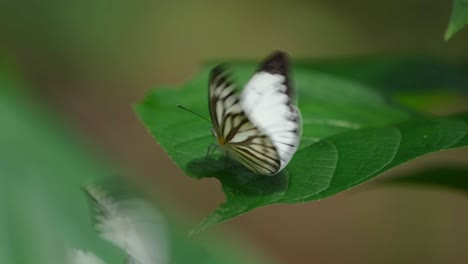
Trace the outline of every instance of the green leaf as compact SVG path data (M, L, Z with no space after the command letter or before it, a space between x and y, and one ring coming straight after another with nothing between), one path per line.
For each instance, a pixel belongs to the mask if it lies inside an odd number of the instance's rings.
M387 164L379 169L367 174L355 174L356 170L349 166L344 173L345 180L341 183L334 183L325 191L313 197L314 200L324 198L368 180L394 167L426 154L451 148L455 148L460 141L468 134L468 124L462 120L449 118L434 118L430 119L413 119L396 124L388 128L396 131L399 135L398 144L395 148L388 143L388 148L381 146L373 146L380 150L375 153L377 157L385 153L389 158L392 151L393 157L387 160ZM361 160L360 166L365 167L373 167L374 161L366 163L366 160ZM350 148L360 148L359 144L350 143ZM368 150L367 154L372 157L372 150ZM382 139L381 144L386 143Z
M455 148L461 147L468 146L468 135L465 135L459 142L453 145L454 149ZM468 124L468 115L464 114L460 114L455 116L458 118L464 120L464 122Z
M468 134L468 126L464 115L445 118L432 118L405 111L397 106L389 104L383 96L367 86L331 75L314 71L310 66L303 63L294 67L294 82L298 92L299 104L302 114L304 126L300 148L285 170L273 177L255 175L240 165L218 155L206 157L207 148L215 142L209 132L210 126L207 122L176 107L177 102L207 117L207 68L180 89L154 89L136 108L137 113L150 132L179 166L190 176L197 178L214 177L220 180L226 199L194 232L198 232L210 225L232 218L258 207L279 203L297 203L325 198L364 182L387 170L413 159L435 151L439 151L457 146L468 146L462 139ZM243 84L254 70L254 65L244 64L234 65L233 70Z
M444 167L432 168L428 170L419 171L401 176L392 178L381 182L381 184L386 185L412 185L410 186L417 185L435 187L440 187L448 189L458 190L467 193L468 191L468 167L460 167Z
M445 39L446 41L450 39L453 35L461 29L467 24L468 24L468 1L466 0L453 0L452 14L451 15L450 19L449 24L445 33Z

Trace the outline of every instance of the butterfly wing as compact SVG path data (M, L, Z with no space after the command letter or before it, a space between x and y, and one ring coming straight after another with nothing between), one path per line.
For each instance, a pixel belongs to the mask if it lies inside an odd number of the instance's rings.
M213 128L217 135L222 135L219 133L223 124L225 115L229 112L229 113L233 112L237 113L242 112L238 104L239 100L237 95L235 92L235 86L231 80L230 80L225 68L223 65L219 65L214 68L210 71L209 86L209 91L208 95L210 116L213 123Z
M218 140L220 146L227 156L240 162L252 171L265 175L271 175L278 172L281 165L280 158L273 143L265 133L251 122L241 107L239 98L236 93L234 84L233 84L223 66L217 66L211 72L209 84L209 108L215 134Z
M273 144L280 158L281 164L279 171L287 165L298 148L302 129L302 125L300 113L294 104L294 91L289 79L288 72L288 59L286 53L278 51L274 53L263 62L248 83L241 94L239 103L246 115L255 127L259 128L266 134Z

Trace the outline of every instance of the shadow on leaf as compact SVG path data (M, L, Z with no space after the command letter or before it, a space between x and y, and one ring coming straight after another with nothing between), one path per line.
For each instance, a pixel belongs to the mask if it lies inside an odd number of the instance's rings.
M273 176L267 176L254 173L241 164L224 156L218 156L211 157L213 156L194 159L188 163L187 168L190 176L198 179L205 178L216 178L222 183L222 187L227 197L241 193L245 195L267 195L275 193L281 193L286 191L288 187L289 176L286 170L283 171Z

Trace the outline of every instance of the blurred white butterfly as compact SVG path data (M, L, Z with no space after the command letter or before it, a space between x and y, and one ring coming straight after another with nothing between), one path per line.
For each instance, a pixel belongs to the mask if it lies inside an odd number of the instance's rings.
M213 127L213 134L217 139L220 150L227 156L240 162L253 172L264 175L274 175L281 171L290 161L298 147L301 135L302 125L300 112L293 103L294 91L289 78L288 67L288 56L283 52L277 51L271 55L263 62L244 88L239 97L235 92L236 88L222 65L217 66L211 71L209 81L209 110Z
M123 250L127 254L126 264L169 264L169 236L166 224L157 210L147 202L141 199L114 199L106 194L103 190L95 186L87 186L86 191L92 200L95 211L95 228L101 237ZM104 262L90 252L86 252L75 249L70 254L70 264L104 264Z
M105 262L104 262L91 252L87 251L83 251L79 249L74 249L70 251L69 256L69 264L105 264Z

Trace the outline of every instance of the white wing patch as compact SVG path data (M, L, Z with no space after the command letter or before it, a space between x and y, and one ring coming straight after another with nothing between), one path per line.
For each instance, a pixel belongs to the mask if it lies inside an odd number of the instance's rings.
M250 121L267 135L271 140L279 154L281 161L280 171L288 164L298 147L301 133L301 122L299 113L296 107L292 105L290 97L286 94L287 90L285 82L285 76L278 74L263 72L257 72L248 83L241 94L239 103L244 110Z

